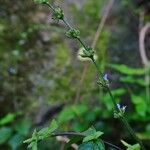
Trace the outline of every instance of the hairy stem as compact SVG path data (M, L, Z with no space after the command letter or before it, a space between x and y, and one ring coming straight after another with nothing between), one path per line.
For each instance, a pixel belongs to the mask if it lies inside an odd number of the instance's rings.
M136 135L134 131L130 125L129 124L127 120L124 116L123 116L119 118L124 125L125 127L132 136L140 145L143 150L145 150L145 149L142 142ZM119 112L119 110L117 106L117 104L113 95L112 94L111 90L110 90L109 86L105 86L105 87L109 94L113 103L114 107L117 112ZM103 79L103 75L100 70L98 65L93 57L91 59L95 66L97 71L100 78ZM66 26L70 29L72 29L71 25L68 23L66 19L62 19L62 20ZM80 38L76 38L82 46L86 49L88 48ZM53 12L54 10L54 8L51 4L47 3L43 3L45 4L51 9L52 9ZM70 135L68 134L72 135L73 134L78 135L82 136L81 135L80 133L69 133L66 135ZM62 133L62 135L65 135L65 133Z

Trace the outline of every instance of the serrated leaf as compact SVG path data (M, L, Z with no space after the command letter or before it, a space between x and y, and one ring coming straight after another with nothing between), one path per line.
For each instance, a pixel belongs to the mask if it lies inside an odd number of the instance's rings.
M93 127L92 127L87 130L81 133L84 134L86 136L96 133L96 129Z
M102 134L103 136L103 132L99 131L96 132L87 136L83 139L83 142L86 142L98 139Z

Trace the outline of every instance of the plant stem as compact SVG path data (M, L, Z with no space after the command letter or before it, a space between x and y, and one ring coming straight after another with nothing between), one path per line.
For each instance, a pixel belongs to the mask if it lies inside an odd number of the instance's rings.
M140 145L143 150L145 150L145 148L141 140L136 136L135 132L130 125L127 120L124 116L123 116L119 118L122 123L123 123L125 127L132 136ZM109 87L109 86L104 87L108 90L107 91L109 94L113 103L114 107L117 112L119 112L119 110L117 106L117 104L113 95ZM99 69L97 64L92 58L93 63L94 63L97 70L98 72L99 70Z
M132 136L140 145L143 150L145 150L144 146L142 142L136 135L134 131L131 127L128 122L124 116L123 116L119 118L124 125L127 129L128 131ZM109 86L105 86L105 87L109 94L113 103L114 107L117 112L119 112L119 110L117 106L117 104L113 95L112 94L111 90L110 90ZM98 65L93 57L91 59L95 66L97 71L100 78L103 79L103 75L99 69ZM83 135L79 133L68 132L66 133L61 133L61 135L81 135L79 136ZM87 50L87 46L84 43L80 38L76 38L79 42L85 49L86 50ZM62 20L66 26L70 29L72 29L71 25L68 23L66 19L62 19ZM47 3L43 3L45 4L51 9L53 10L51 11L54 11L54 7L51 4ZM58 133L57 135L55 134L54 136L58 136Z

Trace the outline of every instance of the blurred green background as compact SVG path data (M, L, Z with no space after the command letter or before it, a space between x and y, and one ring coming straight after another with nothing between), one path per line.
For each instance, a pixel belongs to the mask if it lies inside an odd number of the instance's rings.
M97 77L95 69L89 61L83 61L79 60L77 55L80 48L78 43L65 37L65 27L61 22L58 24L51 19L51 14L48 8L34 4L32 0L1 0L0 3L0 150L22 150L26 149L26 145L21 143L32 134L34 128L40 129L45 126L54 118L59 122L62 131L83 131L87 129L92 125L97 129L105 133L103 137L105 140L124 148L119 140L124 139L131 144L135 142L127 133L120 122L113 118L113 105L107 92L99 88L97 84ZM108 73L110 80L110 86L117 102L127 106L126 116L132 126L140 139L142 139L148 150L150 147L150 92L149 87L150 83L144 78L150 76L150 65L144 66L140 55L139 46L139 31L142 25L150 22L150 0L140 0L126 1L114 0L113 4L99 38L95 48L98 59L99 66L103 72ZM81 32L82 39L91 45L95 36L98 26L106 12L109 1L99 0L56 0L51 3L61 6L64 9L66 17L73 26L78 28ZM40 150L57 149L63 149L64 144L54 139L49 139L38 144ZM150 57L150 32L148 32L145 39L145 48L147 51L147 57ZM88 64L86 76L82 77L85 64ZM81 85L81 78L83 78L83 82Z

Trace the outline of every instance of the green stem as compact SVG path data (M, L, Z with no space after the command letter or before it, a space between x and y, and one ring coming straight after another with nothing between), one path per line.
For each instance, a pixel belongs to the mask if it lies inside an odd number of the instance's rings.
M143 150L145 150L145 148L141 140L136 136L135 132L130 125L127 120L123 115L120 119L128 131L132 136L140 145L142 149Z
M119 118L122 123L123 123L125 127L132 136L140 145L143 150L145 150L144 146L141 140L136 136L135 132L130 125L127 120L124 116L123 116ZM110 96L114 106L115 110L119 113L119 108L118 110L117 104L113 95L112 94L112 93L109 87L108 86L104 87L106 88ZM99 68L97 64L94 60L95 59L92 59L93 63L94 63L97 70L98 72L99 70Z
M134 131L131 127L128 122L124 116L123 115L120 119L121 121L127 129L128 131L132 136L140 145L143 150L145 150L144 146L142 142L136 135ZM113 95L112 94L110 89L109 86L107 86L105 87L109 94L113 103L114 107L117 112L119 112L119 110L117 106L117 104ZM101 79L103 79L103 75L100 71L98 65L93 57L92 58L91 57L92 61L94 64L97 70L98 74ZM84 48L87 49L87 47L84 43L80 38L77 38L77 39ZM71 29L72 29L72 28L68 22L66 22L68 21L64 19L62 20L67 27ZM54 11L54 7L52 6L48 3L43 3L45 4Z

